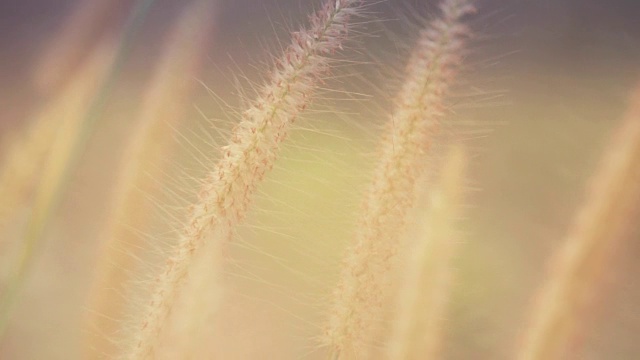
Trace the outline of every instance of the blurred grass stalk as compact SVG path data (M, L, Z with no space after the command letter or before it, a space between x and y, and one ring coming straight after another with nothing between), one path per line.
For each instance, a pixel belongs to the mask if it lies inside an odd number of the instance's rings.
M432 20L422 29L407 66L403 85L396 99L394 111L387 123L381 147L380 159L364 202L354 243L348 247L345 257L342 274L336 291L324 341L329 348L331 359L369 358L371 349L381 330L384 303L390 295L390 275L409 214L415 204L418 179L424 177L434 143L439 133L445 110L445 99L460 67L466 39L470 33L462 19L475 11L472 0L443 0L440 4L440 16Z
M18 218L17 214L21 208L28 207L32 193L39 197L30 211L33 212L45 202L51 201L52 181L56 176L60 176L59 167L63 165L64 143L70 141L87 112L90 104L104 80L113 58L113 44L106 44L97 50L77 74L65 91L54 99L30 124L25 137L14 143L3 164L0 191L1 206L0 219L0 229L3 233L1 245L8 248L15 247L19 251L11 253L11 258L6 260L12 262L9 280L0 298L0 331L6 325L12 288L20 286L16 281L24 281L23 275L34 253L37 240L32 237L26 241L25 229L17 232L18 236L14 239L5 237L9 222ZM44 215L33 213L30 226L38 226L37 222L45 221Z
M617 242L622 237L623 227L629 224L635 207L640 199L640 84L631 97L627 113L614 135L586 192L583 205L579 210L561 248L554 255L546 282L542 286L537 305L533 310L528 328L517 358L521 360L541 360L564 359L571 344L581 332L582 318L604 270L613 264L613 254Z
M99 86L104 80L106 69L112 56L109 52L108 45L94 52L93 56L75 73L68 87L47 102L44 106L28 123L22 134L16 136L11 140L1 164L0 175L0 231L4 231L9 222L15 219L19 210L27 205L42 172L43 167L63 123L77 124L86 113L91 100L95 95ZM2 242L9 241L3 236Z
M70 179L83 153L94 126L100 117L102 110L125 60L134 37L141 25L150 7L155 0L140 0L130 16L121 41L115 48L112 61L105 65L107 69L104 77L95 94L90 100L86 111L78 122L71 119L62 119L41 174L33 205L20 246L22 246L15 268L9 279L0 299L0 338L4 333L9 322L9 317L30 270L40 242L50 222L55 210L63 198ZM102 62L107 59L97 59Z
M135 0L79 0L69 16L65 20L61 29L47 45L35 66L33 81L37 89L47 94L54 93L62 88L75 71L95 49L95 45L105 39L107 28L124 16Z
M451 291L452 270L452 262L458 242L455 226L460 212L467 162L467 156L462 145L453 145L446 157L438 185L426 194L430 204L421 217L423 219L417 239L410 244L405 254L403 270L400 278L401 288L397 295L391 337L387 349L388 359L401 359L405 360L434 359L440 358L439 349L443 334L447 305Z
M217 1L211 0L195 0L187 6L168 35L164 51L144 96L138 117L132 124L127 147L122 156L120 169L113 194L114 198L108 222L105 227L94 280L88 304L90 310L87 319L88 347L87 352L90 358L101 356L114 357L116 348L114 339L124 321L126 296L131 291L127 287L135 273L137 255L143 250L153 251L153 244L148 244L129 228L133 226L142 232L148 227L152 210L151 198L155 196L163 182L163 164L175 154L174 133L186 115L190 100L209 45L213 28L213 14Z

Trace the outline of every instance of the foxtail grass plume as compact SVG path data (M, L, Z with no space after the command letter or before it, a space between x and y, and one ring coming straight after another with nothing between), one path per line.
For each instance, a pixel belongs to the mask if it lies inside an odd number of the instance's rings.
M128 146L123 154L121 167L113 194L112 211L104 230L101 256L96 267L96 279L93 283L88 306L90 310L87 317L88 354L113 357L116 353L114 339L124 321L125 294L135 268L136 253L145 248L145 244L128 226L132 224L142 231L150 221L151 205L147 197L157 192L157 188L162 182L162 164L165 159L171 158L175 145L172 138L174 131L186 114L190 96L195 86L195 78L199 73L211 37L213 21L213 9L217 1L205 0L196 0L188 6L169 34L165 49L142 101L140 112L130 136Z
M358 15L362 7L362 0L332 0L324 2L323 8L310 17L310 29L293 33L293 41L279 60L267 84L262 89L259 96L243 114L240 122L233 131L229 144L221 148L222 156L203 182L197 203L191 207L190 214L173 254L158 277L151 298L144 308L141 322L133 334L133 345L123 354L126 359L153 359L159 337L194 258L207 241L219 246L227 240L233 228L244 218L252 196L265 175L273 166L277 156L279 144L285 140L291 125L300 113L308 104L318 81L329 69L330 55L342 48L352 25L353 17Z
M460 65L465 42L469 32L463 21L464 17L474 12L473 0L443 0L440 5L440 16L434 19L421 31L406 69L404 82L395 102L395 107L386 128L381 148L380 158L364 203L355 241L347 250L340 282L336 291L325 339L333 358L340 359L367 358L381 321L382 306L389 287L388 278L409 211L414 205L416 194L416 181L424 174L431 147L439 130L444 111L444 100Z
M416 239L409 245L401 275L402 282L400 290L396 295L394 317L391 336L387 349L388 359L418 360L439 358L439 352L451 287L453 268L452 262L458 242L455 226L460 212L467 162L467 157L463 147L454 145L445 160L439 182L434 190L426 192L431 202L426 210Z
M586 304L585 300L594 289L602 272L611 261L612 252L620 227L629 220L633 213L633 207L640 199L640 85L634 93L625 117L615 133L585 194L585 199L576 216L562 245L552 260L552 267L542 288L536 305L531 314L531 319L522 345L517 356L518 360L550 360L567 358L566 352L578 333Z

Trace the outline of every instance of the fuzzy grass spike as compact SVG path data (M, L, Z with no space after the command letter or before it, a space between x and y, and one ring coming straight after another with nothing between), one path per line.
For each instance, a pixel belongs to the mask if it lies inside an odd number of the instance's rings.
M416 182L424 173L431 147L438 132L444 111L444 100L456 72L459 68L465 39L470 34L462 19L475 11L472 1L462 0L445 0L440 4L441 15L430 23L420 34L406 69L405 81L396 99L395 108L387 126L381 149L380 159L364 203L355 242L347 250L341 278L336 293L324 342L329 346L332 358L339 359L367 358L378 329L384 300L389 287L388 278L398 246L399 237L404 230L407 215L413 206L416 193Z
M358 15L362 7L361 0L333 0L325 2L323 8L312 16L310 29L294 33L292 42L277 63L268 83L262 90L259 97L243 114L240 122L233 131L230 143L222 148L222 157L204 181L196 204L191 207L189 217L173 254L157 279L152 295L144 310L143 319L134 335L134 344L124 355L125 359L153 359L159 337L194 258L208 240L221 244L229 239L209 236L213 233L225 236L244 218L252 196L258 185L274 164L280 143L284 141L291 125L303 109L307 106L318 81L329 69L331 54L342 48L350 27L352 18Z

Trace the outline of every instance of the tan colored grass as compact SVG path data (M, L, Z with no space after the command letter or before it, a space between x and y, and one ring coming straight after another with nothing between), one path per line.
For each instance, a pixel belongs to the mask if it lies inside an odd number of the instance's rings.
M430 203L423 217L417 239L409 247L405 255L404 268L401 278L401 286L396 298L392 332L387 351L387 359L440 359L440 347L451 287L451 280L453 271L452 262L458 242L455 226L460 212L467 162L467 157L463 146L454 146L446 157L439 183L433 191L427 194L430 199Z
M635 91L624 119L615 133L586 192L583 203L578 212L560 249L555 253L551 263L552 267L541 289L537 305L533 310L523 343L517 355L518 360L543 360L564 359L568 348L571 342L579 332L588 294L592 292L602 272L612 260L611 256L619 226L625 222L629 222L633 207L640 198L640 86Z
M389 289L389 275L398 246L399 238L404 231L407 215L414 205L416 194L416 181L423 176L434 137L438 132L444 109L444 99L460 64L465 37L469 34L462 18L475 11L471 1L461 0L443 0L440 5L441 15L429 23L421 32L406 69L405 81L396 99L395 109L387 125L381 149L380 159L364 202L355 241L347 250L340 282L336 291L324 342L330 347L333 358L340 359L368 358L381 323L383 303Z
M196 254L200 252L206 242L212 243L214 247L223 246L236 224L243 220L255 190L265 175L272 167L277 157L279 144L287 137L289 128L300 112L307 106L318 81L328 71L329 55L342 48L353 17L357 15L362 4L359 0L326 1L323 8L310 18L310 29L293 33L293 41L280 59L267 84L263 87L257 100L243 113L241 121L234 130L229 144L222 148L222 159L217 162L203 183L198 202L191 207L190 214L173 254L158 277L151 298L143 310L142 320L133 334L133 344L122 356L127 359L153 359L160 335Z
M190 104L189 100L209 44L213 21L213 8L216 2L208 0L198 0L189 5L168 36L164 53L161 57L143 100L140 112L130 132L129 142L122 158L122 163L115 188L111 214L105 227L101 255L96 267L96 279L93 283L89 301L89 311L87 320L88 352L92 358L98 355L112 357L116 354L114 340L123 322L126 288L135 269L135 258L140 249L148 249L147 245L130 227L143 231L147 227L152 209L149 198L157 193L162 182L162 163L172 156L175 145L172 137L175 129L183 119Z

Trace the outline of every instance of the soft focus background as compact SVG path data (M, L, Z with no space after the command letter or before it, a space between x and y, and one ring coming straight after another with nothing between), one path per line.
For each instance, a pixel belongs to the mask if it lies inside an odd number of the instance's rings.
M611 132L623 114L629 92L640 79L640 2L633 0L479 0L479 12L472 25L476 35L453 105L455 126L448 130L467 140L473 155L461 250L456 262L457 276L447 331L445 359L511 359L538 286L546 277L546 260L559 246ZM319 358L312 348L338 269L341 253L351 237L360 199L375 157L375 144L398 81L386 81L402 68L416 31L401 20L413 9L428 17L436 1L387 0L371 6L371 18L385 20L365 27L370 36L361 36L347 56L358 64L334 70L340 78L328 81L327 87L350 91L350 95L327 92L301 120L283 157L263 187L247 222L240 231L229 270L238 298L224 309L230 325L211 342L228 347L225 359L256 359L267 353L274 359ZM5 338L0 339L1 359L81 359L82 315L87 310L86 297L97 252L100 228L108 214L108 199L122 148L161 48L164 34L187 1L158 0L153 6L111 94L85 154L47 236ZM303 0L221 0L202 73L185 81L199 82L181 131L185 139L172 165L170 189L184 176L196 177L203 173L186 142L200 144L203 138L213 137L213 146L196 145L215 156L214 145L224 143L203 117L223 119L214 123L226 132L233 124L222 103L241 109L241 88L251 97L251 83L259 83L270 65L270 54L278 54L290 28L296 28L320 1ZM0 144L22 128L53 94L33 84L33 70L79 0L21 2L0 0ZM583 329L582 350L575 359L640 359L640 261L640 225L635 220L620 244ZM106 33L122 28L127 1L121 1L122 12L110 18ZM177 197L168 190L156 203L187 204L190 196ZM19 233L21 218L19 214L9 234ZM163 214L158 210L158 232L162 232ZM210 129L210 137L193 135Z

